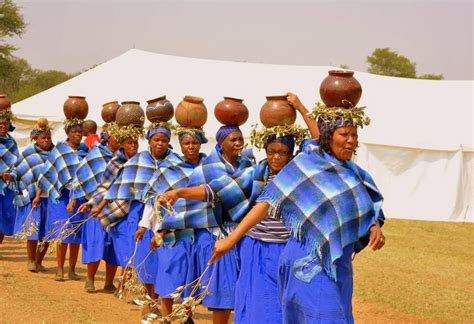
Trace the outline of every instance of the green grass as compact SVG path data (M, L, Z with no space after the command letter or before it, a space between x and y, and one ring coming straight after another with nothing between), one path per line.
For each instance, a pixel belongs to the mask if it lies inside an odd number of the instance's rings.
M375 252L368 249L357 255L354 261L355 280L355 296L361 300L381 304L386 304L399 311L427 320L454 323L474 322L474 224L468 223L431 222L399 220L388 220L383 228L387 241L386 245L382 250Z

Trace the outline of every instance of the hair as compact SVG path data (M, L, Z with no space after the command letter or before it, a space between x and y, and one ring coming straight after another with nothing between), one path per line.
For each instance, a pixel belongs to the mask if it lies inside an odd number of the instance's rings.
M84 132L91 133L95 134L97 131L97 125L95 121L91 120L85 120L82 125L83 127Z
M68 134L72 128L77 127L81 127L83 130L83 126L79 124L80 125L76 125L66 126L64 128L65 133Z

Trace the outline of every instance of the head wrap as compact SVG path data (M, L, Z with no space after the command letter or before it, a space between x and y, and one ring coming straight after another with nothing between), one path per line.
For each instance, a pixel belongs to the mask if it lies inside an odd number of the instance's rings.
M171 137L171 133L170 129L162 127L157 127L159 128L152 128L147 131L145 138L148 140L149 140L156 134L161 133L168 137L169 140Z
M219 145L221 145L227 136L234 132L238 132L242 133L239 127L237 126L229 125L225 125L220 127L216 134L216 140Z
M281 143L285 145L289 148L289 152L292 154L293 154L295 145L295 137L292 135L286 135L278 137L276 136L278 135L271 135L268 139L265 146L266 149L268 145L272 143Z
M179 133L178 137L180 144L184 138L188 135L193 137L198 140L201 144L207 143L208 141L208 140L205 136L204 132L200 132L191 130L187 130L180 133Z

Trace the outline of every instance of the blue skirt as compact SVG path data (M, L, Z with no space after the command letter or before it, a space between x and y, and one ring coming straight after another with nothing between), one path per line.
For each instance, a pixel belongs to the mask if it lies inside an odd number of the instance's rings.
M126 267L128 263L134 252L135 244L134 238L134 234L137 228L139 220L139 215L136 211L136 209L141 209L143 213L143 204L137 201L132 201L129 214L125 217L117 224L110 229L109 234L111 239L116 260L121 267Z
M293 267L295 261L304 257L308 256L308 252L294 238L290 238L281 255L279 265L279 284L280 298L282 305L282 313L283 323L339 323L344 324L351 323L352 314L348 319L348 289L341 290L342 282L339 284L329 277L324 270L316 274L309 282L305 282L295 277ZM351 261L351 257L353 246L352 245L344 249L344 256L339 261L345 264ZM352 289L349 294L352 296ZM351 273L351 283L352 281L352 271Z
M0 234L3 234L9 236L13 235L16 215L16 210L13 204L14 196L14 192L8 188L5 188L5 195L0 195Z
M169 297L170 294L174 293L179 286L183 286L188 282L192 282L195 278L189 278L191 280L188 281L189 265L191 252L192 248L192 244L190 240L178 240L174 245L170 246L164 245L157 249L158 266L157 271L154 291L159 295L165 297ZM186 297L185 293L182 297Z
M82 237L81 241L82 245L82 263L86 264L103 260L112 265L118 265L110 236L105 230L97 218L92 218L85 223L82 230Z
M69 214L66 209L67 205L69 202L69 196L70 192L67 188L62 191L62 196L58 199L58 203L56 203L50 199L48 199L48 208L46 226L47 232L53 231L63 226L68 218L72 216L72 214ZM81 227L75 233L69 236L62 241L62 243L74 243L81 244ZM83 214L78 214L71 220L72 222L79 221L83 219ZM73 212L75 214L80 205L80 202L78 202ZM52 238L57 238L57 233L52 235Z
M29 236L27 240L42 240L46 233L46 222L47 216L48 198L41 198L38 207L32 210L32 206L31 203L24 206L18 208L17 211L14 229L15 236L23 230L23 224L26 228L30 225L25 223L26 219L31 212L32 220L36 225L38 229L37 233ZM28 230L28 228L25 229Z
M234 319L235 323L267 323L275 324L282 323L282 312L279 299L278 280L278 263L280 255L285 246L285 243L269 243L261 241L245 236L241 241L240 250L240 271L235 290L235 312Z
M154 284L156 280L158 264L158 260L157 251L151 251L151 240L154 236L154 234L151 230L147 230L140 241L138 243L137 252L135 260L135 267L139 277L140 281L145 284ZM140 219L142 215L141 213ZM142 212L143 214L143 207Z
M238 275L238 247L234 247L231 251L221 258L218 263L214 263L206 273L203 278L202 284L209 286L209 294L203 300L203 305L211 309L223 309L227 310L234 309L235 299L235 287ZM197 229L195 232L195 240L192 246L191 256L190 273L188 273L188 278L196 278L200 276L207 267L208 262L211 258L216 240L216 237L206 229ZM212 280L209 282L211 275L213 276Z

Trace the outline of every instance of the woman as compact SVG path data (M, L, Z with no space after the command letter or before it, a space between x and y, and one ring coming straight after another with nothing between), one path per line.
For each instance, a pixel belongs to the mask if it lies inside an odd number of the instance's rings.
M153 232L149 231L140 235L135 233L138 228L138 224L142 217L144 208L143 195L143 191L149 181L158 170L160 164L165 160L175 163L179 163L179 157L169 149L169 143L171 135L171 131L167 128L162 127L150 128L146 135L149 145L149 150L138 153L125 164L122 171L116 180L112 184L106 194L105 199L126 203L128 206L127 210L122 216L121 224L117 224L111 232L112 238L121 238L128 248L124 249L119 260L121 266L125 267L133 253L134 246L133 239L138 242L137 254L135 260L135 266L143 264L138 273L141 281L144 283L148 293L152 298L156 298L153 286L154 286L156 271L156 253L150 250L150 241L153 236Z
M161 229L176 229L195 228L195 238L192 247L190 269L195 271L189 278L197 278L204 272L212 253L215 242L218 238L228 234L248 210L250 203L250 198L255 187L263 186L263 182L255 182L253 178L253 165L249 159L240 155L244 144L242 133L237 126L221 126L216 135L217 145L212 151L194 171L188 184L188 188L182 188L169 191L162 195L159 202L174 204L175 214L164 217ZM213 323L227 323L232 309L234 308L235 284L238 274L238 255L235 249L204 276L203 281L208 285L209 293L203 300L203 305L213 311ZM213 280L210 280L210 275L213 271Z
M113 252L106 243L108 237L103 227L97 218L92 218L83 225L81 242L82 244L82 262L87 265L87 279L85 285L86 292L95 292L95 284L94 286L95 275L102 259L106 262L106 271L104 291L113 293L115 289L113 281L117 268L117 263ZM105 171L107 163L113 158L115 152L119 149L120 145L114 136L107 136L108 140L101 143L96 142L85 158L81 162L77 169L76 176L74 180L74 189L70 197L74 201L87 199L88 201L97 189Z
M79 229L75 234L65 237L60 233L56 233L77 210L75 206L69 205L72 182L81 159L85 157L88 151L87 146L81 143L82 137L82 124L73 124L65 127L65 131L67 135L67 140L59 143L52 149L44 166L43 174L39 177L39 189L36 196L41 196L43 193L49 197L48 203L47 220L47 232L52 232L51 239L60 239L56 247L57 267L55 281L64 281L64 266L67 250L69 245L69 261L68 278L71 280L79 280L80 278L75 272L76 265L81 241L81 234ZM78 221L82 219L82 215L77 215L70 221Z
M191 246L193 238L193 229L184 229L173 231L161 231L160 235L163 237L164 243L156 252L159 261L155 284L155 291L160 298L161 302L161 315L165 317L172 313L173 299L169 297L179 287L186 283L189 267L189 256L191 252ZM150 189L143 190L152 196L159 195L170 189L186 187L193 170L199 165L205 156L200 151L201 144L207 142L203 132L199 130L195 130L183 129L178 136L183 156L180 163L174 165L167 160L160 164L160 172L157 172L149 184ZM147 229L155 230L157 225L152 204L147 204L137 234L142 236ZM156 249L156 244L151 247ZM190 319L187 323L193 323ZM152 244L156 243L153 239Z
M380 228L384 219L381 207L382 197L370 176L350 160L357 147L357 127L368 124L368 120L361 109L350 111L339 108L318 107L315 112L321 134L319 141L308 144L303 152L293 159L267 186L259 198L257 204L229 237L217 243L212 260L217 260L237 243L245 233L262 220L269 214L282 217L284 223L291 235L280 257L278 282L282 307L282 323L319 323L325 321L331 321L337 323L353 323L351 302L352 296L352 271L351 256L354 251L354 245L365 235L370 234L369 246L376 250L383 246L385 240Z
M15 197L15 205L17 208L17 214L15 224L15 236L20 239L24 239L24 235L27 235L27 254L28 260L27 269L32 272L45 271L42 261L47 250L47 247L38 253L37 249L38 241L42 241L46 234L47 204L48 200L46 195L36 197L38 186L38 180L43 171L43 167L53 146L51 138L51 132L46 120L46 125L38 125L32 132L32 139L34 143L28 146L22 153L16 164L16 176L18 183L18 191Z
M19 157L19 153L17 145L13 137L8 133L14 129L11 123L11 111L2 111L0 114L0 244L2 243L5 235L9 236L13 234L14 230L15 216L15 209L13 205L15 187L14 176L15 171L13 167Z

